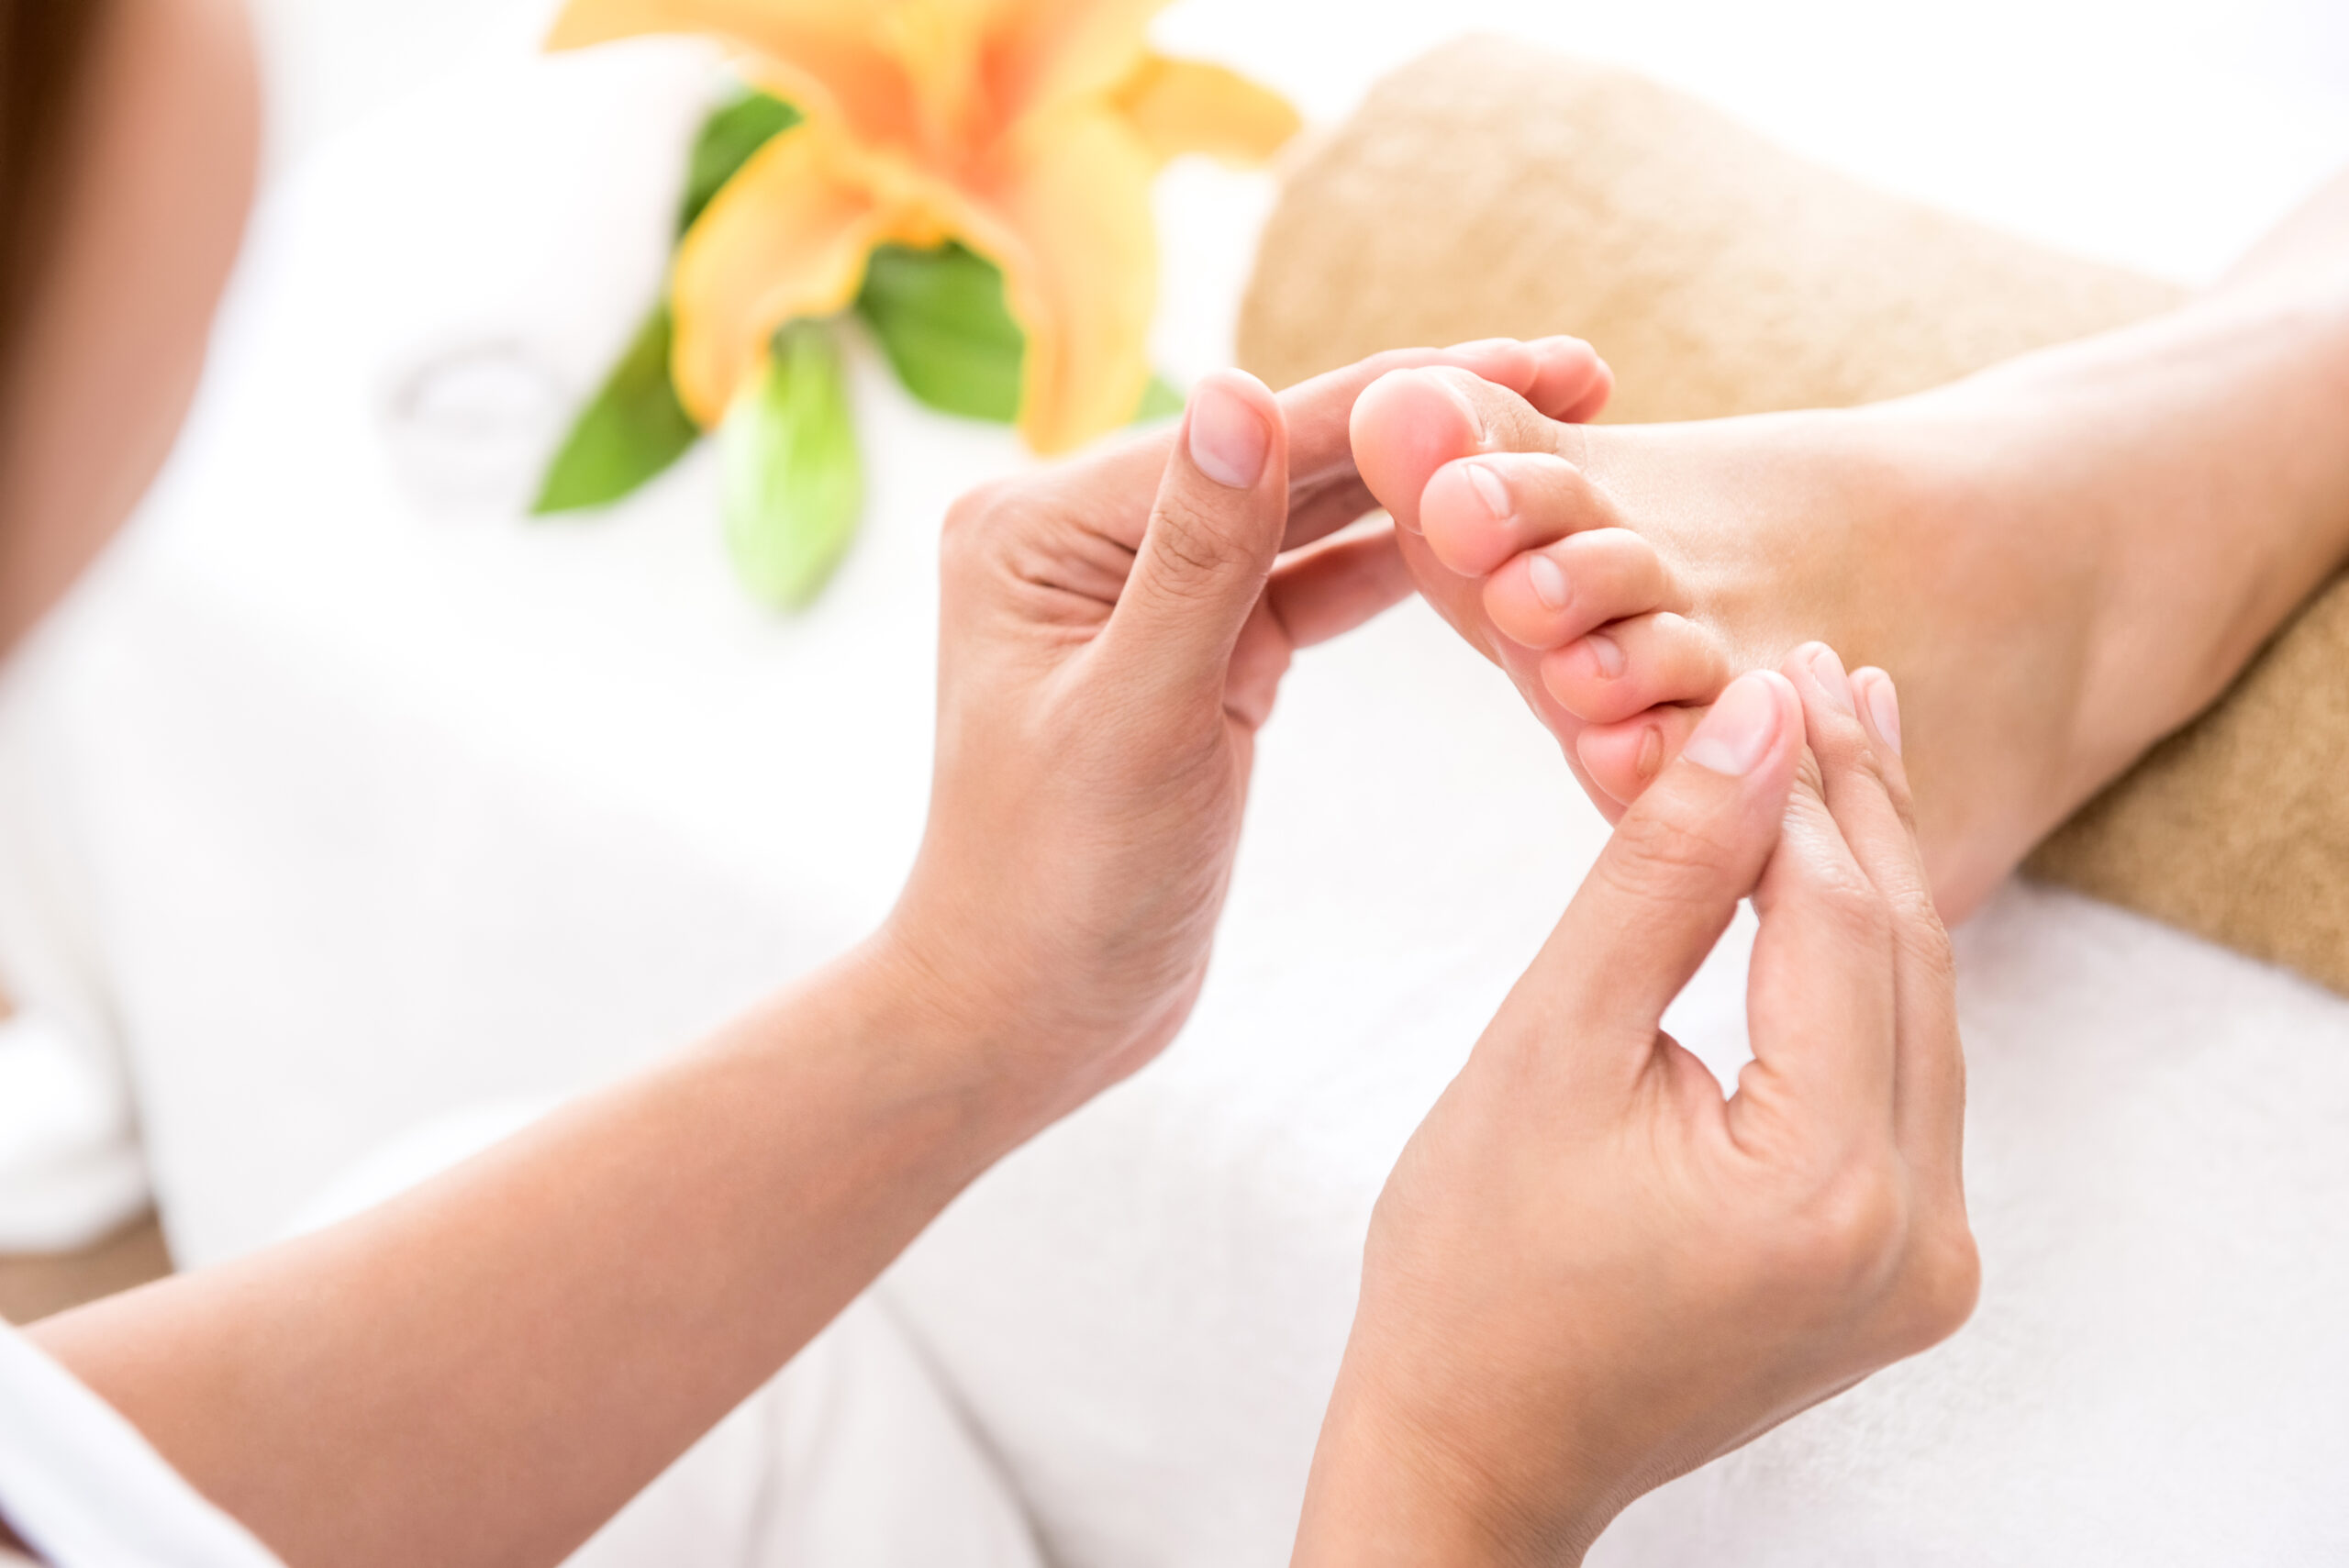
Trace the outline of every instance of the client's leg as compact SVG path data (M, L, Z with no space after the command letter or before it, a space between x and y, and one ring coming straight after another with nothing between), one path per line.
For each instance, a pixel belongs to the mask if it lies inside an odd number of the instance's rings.
M1675 425L1585 428L1549 422L1510 395L1453 372L1399 372L1365 394L1353 417L1357 466L1397 519L1419 585L1464 635L1510 673L1605 807L1635 797L1728 680L1817 637L1898 678L1928 857L1945 907L1962 914L2089 795L2217 695L2278 624L2349 552L2349 180L2344 178L2264 243L2221 287L2167 317L2020 359L1928 394L1872 406Z

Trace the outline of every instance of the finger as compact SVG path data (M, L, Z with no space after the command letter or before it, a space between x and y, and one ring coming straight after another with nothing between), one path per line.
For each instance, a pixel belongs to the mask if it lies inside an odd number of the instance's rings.
M1451 348L1391 350L1299 384L1278 395L1290 442L1290 524L1282 548L1298 549L1359 519L1379 505L1353 467L1348 428L1353 405L1364 388L1393 369L1453 365L1505 386L1534 389L1538 384L1562 397L1586 384L1596 357L1580 339L1556 338L1534 345L1497 339ZM1139 549L1152 500L1181 437L1180 425L1112 439L1020 482L1030 510L1056 508L1068 519L1129 550Z
M1589 342L1561 335L1531 343L1538 366L1532 384L1516 388L1539 413L1567 422L1584 422L1597 418L1611 397L1614 383L1611 370Z
M1283 549L1297 549L1358 520L1378 505L1353 465L1348 428L1353 405L1363 390L1393 370L1441 366L1454 367L1500 386L1566 401L1560 416L1588 404L1597 388L1611 386L1611 375L1586 342L1563 336L1528 344L1510 339L1488 339L1445 348L1389 350L1298 384L1277 395L1290 434L1290 520ZM1057 502L1085 523L1130 550L1138 548L1148 505L1181 436L1179 427L1134 435L1062 462L1030 480L1043 504ZM1103 505L1104 497L1126 497L1127 506Z
M1304 548L1348 527L1379 509L1377 501L1359 477L1349 473L1345 477L1315 486L1292 485L1291 511L1282 547L1286 551Z
M1965 1065L1956 1016L1954 956L1947 932L1935 906L1916 834L1914 808L1903 762L1898 702L1892 678L1881 669L1866 668L1852 674L1856 706L1872 742L1876 775L1898 824L1863 856L1863 864L1887 891L1894 919L1897 994L1899 1025L1895 1064L1896 1127L1903 1151L1917 1168L1956 1181L1962 1162Z
M1412 585L1389 525L1358 537L1330 541L1280 561L1240 633L1230 662L1224 705L1226 715L1252 731L1266 722L1296 650L1343 634L1408 595Z
M1662 1013L1701 964L1771 857L1801 746L1801 726L1796 695L1782 675L1765 672L1745 675L1729 686L1675 762L1623 817L1535 963L1511 995L1497 1025L1538 1030L1540 1039L1571 1040L1600 1070L1634 1073L1650 1058Z
M1265 590L1275 617L1286 632L1291 648L1308 647L1348 632L1411 595L1414 583L1397 545L1391 524L1359 536L1332 540L1279 562Z
M1128 580L1099 640L1099 654L1135 692L1222 700L1231 657L1241 629L1255 608L1277 553L1288 504L1286 428L1278 405L1264 384L1239 371L1224 371L1205 378L1194 390Z
M1897 1015L1896 970L1889 905L1860 862L1847 831L1872 834L1862 778L1866 747L1842 666L1822 645L1812 644L1789 655L1782 670L1801 697L1810 762L1794 784L1780 845L1753 900L1761 920L1749 973L1749 1022L1754 1061L1743 1071L1731 1109L1731 1130L1751 1147L1805 1148L1840 1161L1852 1150L1892 1144Z

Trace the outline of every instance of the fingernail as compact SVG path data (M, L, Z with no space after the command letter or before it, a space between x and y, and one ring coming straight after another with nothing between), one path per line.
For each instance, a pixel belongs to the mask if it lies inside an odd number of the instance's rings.
M1468 484L1495 521L1506 520L1511 514L1512 506L1508 488L1502 478L1486 464L1472 462L1463 465Z
M1546 607L1553 611L1563 609L1568 602L1570 592L1566 575L1557 562L1547 555L1536 554L1529 558L1528 568L1529 578L1534 594Z
M1257 411L1230 389L1210 382L1193 393L1188 427L1188 450L1194 464L1217 484L1234 489L1252 489L1263 475L1270 448L1270 431Z
M1901 754L1902 747L1899 710L1894 684L1889 674L1878 669L1868 673L1865 693L1870 717L1878 738L1898 756Z
M1830 704L1842 713L1854 714L1850 682L1841 660L1831 647L1821 643L1810 653L1809 662Z
M1595 632L1586 638L1601 677L1611 680L1620 676L1626 666L1625 656L1619 643L1606 634Z
M1778 704L1767 678L1758 673L1742 675L1726 688L1683 750L1684 757L1712 772L1728 776L1742 776L1751 772L1769 749L1780 721Z

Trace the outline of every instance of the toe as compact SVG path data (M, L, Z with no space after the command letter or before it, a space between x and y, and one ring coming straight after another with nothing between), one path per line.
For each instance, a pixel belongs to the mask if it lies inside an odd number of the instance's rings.
M1481 576L1500 567L1512 557L1586 529L1620 526L1621 519L1610 497L1575 465L1553 454L1502 451L1447 462L1429 479L1419 502L1419 529L1439 559L1463 575Z
M1614 724L1587 726L1575 738L1575 751L1585 779L1622 806L1633 803L1664 768L1676 755L1709 709L1705 707L1662 705Z
M1419 498L1438 467L1479 449L1482 429L1473 409L1441 379L1423 370L1407 370L1387 373L1364 391L1353 406L1351 433L1355 466L1372 493L1407 531L1419 532Z
M1555 451L1561 426L1539 413L1518 394L1461 369L1430 367L1390 372L1364 390L1353 407L1351 435L1356 469L1375 496L1407 531L1420 531L1421 496L1439 468L1456 459L1485 451Z
M1666 610L1613 622L1542 657L1542 684L1564 708L1591 724L1610 724L1656 704L1708 700L1730 679L1729 660L1717 639L1706 628Z
M1573 534L1548 547L1519 555L1490 573L1483 586L1483 604L1487 616L1500 634L1523 647L1544 651L1562 647L1607 624L1669 606L1674 584L1660 554L1645 539L1622 528L1600 528Z

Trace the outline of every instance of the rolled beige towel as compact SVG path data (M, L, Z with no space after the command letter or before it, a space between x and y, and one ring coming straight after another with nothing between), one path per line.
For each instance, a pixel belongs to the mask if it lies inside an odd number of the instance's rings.
M1636 76L1498 39L1471 39L1443 48L1380 83L1354 117L1295 167L1264 233L1239 327L1240 361L1277 387L1388 347L1570 331L1590 339L1619 371L1614 421L1687 419L1885 399L1935 385L2026 350L2141 319L2177 302L2177 287L2059 254L1870 188L1789 155L1704 104ZM2349 992L2349 590L2337 579L2277 638L2212 711L2163 744L2040 848L2027 869Z

